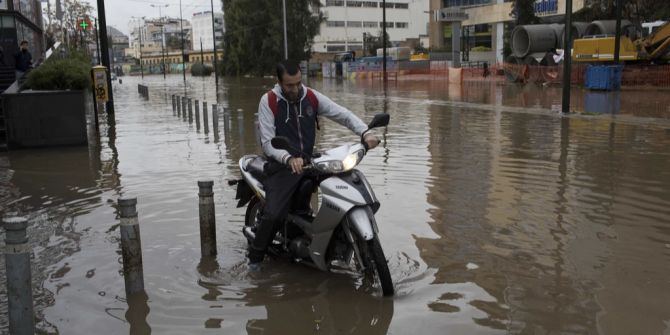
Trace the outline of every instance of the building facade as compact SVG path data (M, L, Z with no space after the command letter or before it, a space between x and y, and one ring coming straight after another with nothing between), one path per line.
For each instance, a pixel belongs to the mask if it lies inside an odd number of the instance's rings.
M321 9L326 19L321 25L319 35L315 36L312 51L317 53L332 52L354 51L363 49L363 35L379 36L383 27L382 20L382 1L378 0L359 1L345 0L326 0L321 2ZM393 45L409 39L419 39L428 33L427 29L429 18L429 0L386 0L386 20L387 32Z
M200 50L200 44L202 41L202 50L213 50L216 43L217 48L220 48L223 42L224 26L224 17L223 13L214 12L214 28L216 40L214 40L212 30L212 11L206 11L204 12L194 13L192 19L192 50Z
M490 62L503 63L503 51L504 43L503 38L505 31L511 30L514 18L510 14L512 10L512 0L430 0L430 12L429 35L431 48L451 51L452 39L452 27L451 22L456 17L462 24L461 34L457 37L462 40L461 50L490 50L491 54ZM536 0L535 11L537 16L546 20L561 21L565 13L566 0ZM573 0L573 12L577 12L584 8L586 0Z
M43 28L41 2L38 0L2 0L0 3L0 46L2 49L3 61L5 65L13 66L14 61L12 56L19 50L19 43L25 39L28 43L28 48L33 57L33 61L36 62L43 57L45 49L45 45Z
M140 39L141 43L142 54L148 53L161 52L164 50L170 50L181 49L182 25L183 24L184 47L187 51L191 46L191 23L186 20L180 20L177 18L171 18L167 18L146 20L142 18L138 18L130 21L128 27L130 32L129 43L129 47L126 51L126 55L132 57L140 59Z

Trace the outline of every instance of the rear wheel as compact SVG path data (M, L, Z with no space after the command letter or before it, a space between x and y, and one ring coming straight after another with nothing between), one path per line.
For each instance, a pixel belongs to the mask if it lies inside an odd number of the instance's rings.
M251 198L247 208L245 215L245 229L249 228L255 234L258 226L260 213L262 206L261 202L257 196ZM248 239L248 243L251 243L251 240Z
M392 296L394 293L394 288L387 262L383 250L379 241L378 236L375 235L370 241L366 241L357 236L356 239L357 247L364 265L363 274L366 279L375 286L380 286L383 296Z

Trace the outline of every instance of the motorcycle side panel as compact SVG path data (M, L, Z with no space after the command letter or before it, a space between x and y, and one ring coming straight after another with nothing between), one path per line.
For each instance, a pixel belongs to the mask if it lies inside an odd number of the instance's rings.
M248 172L246 170L246 166L250 160L256 157L258 155L244 155L239 161L240 172L242 173L243 178L247 183L254 193L262 199L265 199L265 192L261 183Z

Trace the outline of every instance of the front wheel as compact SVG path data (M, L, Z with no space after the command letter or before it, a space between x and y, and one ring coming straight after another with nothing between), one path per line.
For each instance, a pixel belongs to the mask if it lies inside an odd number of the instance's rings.
M359 251L365 267L363 273L366 279L375 285L380 284L383 296L392 296L394 293L394 288L387 262L382 248L377 235L375 235L373 239L366 241L358 237L357 242Z

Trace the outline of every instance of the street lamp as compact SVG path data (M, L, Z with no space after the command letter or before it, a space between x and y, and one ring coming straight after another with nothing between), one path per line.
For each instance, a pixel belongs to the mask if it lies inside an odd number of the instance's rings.
M159 16L161 31L161 36L162 42L161 40L162 62L162 71L164 76L164 80L166 78L165 57L165 42L164 25L163 18L161 12L161 8L163 7L167 7L170 5L168 4L152 4L149 6L156 8L156 6L159 10Z
M141 74L141 78L143 79L144 78L143 73L142 51L142 36L140 24L145 18L143 15L143 17L139 17L131 16L131 18L136 19L137 19L138 23L138 27L139 43L139 55Z

